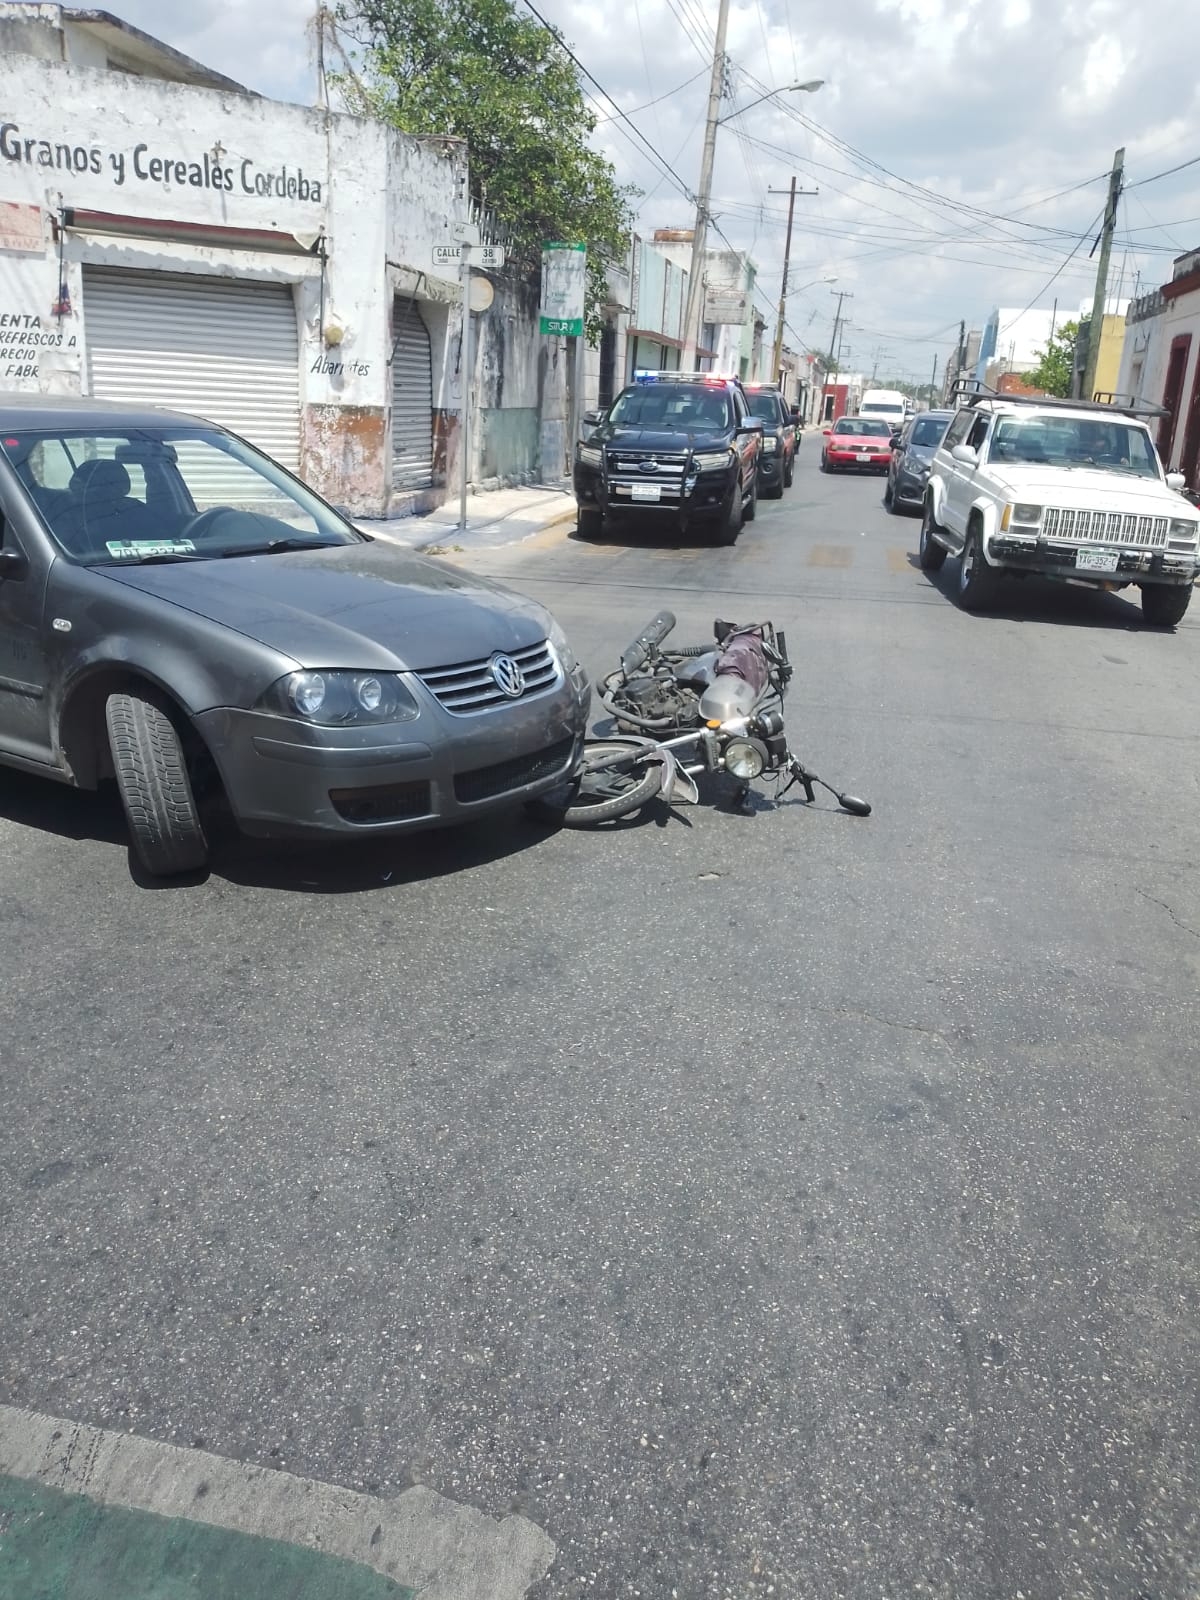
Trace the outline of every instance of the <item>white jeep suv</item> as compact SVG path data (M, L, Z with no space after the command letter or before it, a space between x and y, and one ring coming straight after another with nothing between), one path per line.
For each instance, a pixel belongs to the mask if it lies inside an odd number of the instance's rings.
M982 610L992 601L1003 576L1039 576L1111 590L1140 585L1143 614L1150 625L1174 626L1185 614L1200 567L1200 513L1176 491L1184 486L1181 475L1165 476L1148 427L1134 413L1112 405L1030 398L977 396L959 409L934 457L924 499L918 559L925 571L938 571L948 553L960 556L958 599L965 610Z

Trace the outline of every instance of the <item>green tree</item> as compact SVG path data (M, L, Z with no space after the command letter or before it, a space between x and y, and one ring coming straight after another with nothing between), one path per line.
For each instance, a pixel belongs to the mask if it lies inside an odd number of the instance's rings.
M1039 355L1038 366L1023 375L1025 383L1051 396L1066 398L1071 394L1076 343L1079 335L1078 321L1067 321L1055 332Z
M612 166L586 142L596 123L583 98L578 73L557 36L530 17L519 15L512 0L339 0L334 23L360 68L337 75L337 83L351 111L382 120L413 136L452 135L466 140L472 194L498 217L514 237L521 264L531 270L540 264L541 245L548 240L585 241L588 248L588 332L597 338L606 291L606 267L627 251L631 219L628 192L617 184Z

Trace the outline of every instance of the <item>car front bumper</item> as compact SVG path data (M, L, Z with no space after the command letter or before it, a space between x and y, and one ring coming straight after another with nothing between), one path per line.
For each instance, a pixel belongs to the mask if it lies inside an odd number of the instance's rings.
M647 484L659 489L660 497L657 501L635 500L631 491L634 485L626 479L612 483L602 470L575 461L573 483L577 505L582 509L597 509L605 516L645 516L648 521L674 517L681 526L691 522L720 519L729 510L740 475L736 467L702 471L680 484L678 479Z
M420 716L409 722L383 727L322 728L262 712L219 707L194 719L219 769L231 809L241 829L250 835L280 837L346 837L397 833L467 822L552 789L577 764L586 732L592 685L578 666L548 690L493 709L458 716L422 694Z
M786 457L783 452L762 452L759 457L758 470L758 478L760 485L772 487L782 482Z
M860 457L864 452L835 450L827 447L826 452L827 463L839 469L871 471L887 471L890 466L891 452L866 452L868 459L861 461Z
M1019 540L1001 534L992 536L988 542L988 556L1008 570L1099 587L1123 587L1131 583L1157 583L1171 585L1191 585L1200 575L1200 556L1160 550L1120 550L1116 570L1104 572L1078 568L1075 564L1079 546L1055 544L1045 541Z
M928 475L920 477L901 471L896 476L893 493L896 500L919 506L923 501L928 480Z

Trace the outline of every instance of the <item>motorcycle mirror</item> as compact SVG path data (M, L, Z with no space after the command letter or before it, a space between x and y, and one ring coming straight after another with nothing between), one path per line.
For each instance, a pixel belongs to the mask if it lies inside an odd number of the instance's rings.
M870 803L863 799L852 795L839 793L836 797L841 807L852 814L863 817L871 816L872 808Z

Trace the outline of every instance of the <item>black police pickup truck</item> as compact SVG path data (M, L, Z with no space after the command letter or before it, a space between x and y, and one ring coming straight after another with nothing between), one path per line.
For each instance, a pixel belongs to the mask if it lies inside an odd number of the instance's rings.
M672 524L682 532L695 525L710 527L715 542L733 544L744 521L755 519L763 423L754 420L741 381L708 374L636 373L635 382L620 393L606 412L585 413L586 437L576 445L573 477L581 537L599 535L605 519L644 518Z

